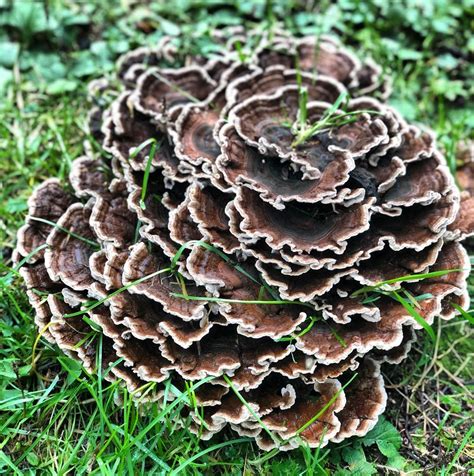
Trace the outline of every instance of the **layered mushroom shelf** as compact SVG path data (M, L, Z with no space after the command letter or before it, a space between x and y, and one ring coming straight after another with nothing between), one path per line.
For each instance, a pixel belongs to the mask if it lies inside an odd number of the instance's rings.
M118 81L96 80L89 89L98 106L90 114L90 134L104 149L74 160L68 184L52 178L39 185L29 200L29 214L18 234L17 261L31 255L21 269L42 335L94 372L100 341L103 367L111 366L106 378L119 379L139 397L146 382L156 382L147 399L165 399L165 380L184 391L187 383L201 382L195 393L198 407L185 410L190 429L206 439L228 426L242 435L251 435L262 449L295 447L303 441L314 447L369 432L385 408L387 400L379 365L403 361L421 324L394 295L412 296L417 313L430 325L435 318L452 319L458 306L468 308L466 284L470 261L460 241L474 232L473 201L468 191L461 195L432 134L410 124L385 103L390 87L377 64L361 61L332 39L308 37L298 39L277 31L271 35L237 30L214 33L223 53L210 58L182 57L168 38L154 48L141 48L125 55L118 64ZM393 279L372 299L359 291ZM426 279L394 279L403 276L455 269ZM469 167L460 179L469 180Z

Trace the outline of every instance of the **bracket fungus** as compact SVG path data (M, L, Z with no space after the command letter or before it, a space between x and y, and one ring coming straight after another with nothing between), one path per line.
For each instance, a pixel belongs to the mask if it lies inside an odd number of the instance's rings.
M436 317L450 320L458 309L468 307L466 280L470 261L460 241L474 233L472 189L461 195L432 134L408 123L385 102L390 86L372 61L362 62L335 41L325 37L296 39L281 31L270 36L239 31L214 34L223 52L208 60L196 56L183 59L168 38L155 48L131 51L118 63L120 89L111 104L103 105L104 80L92 86L99 108L91 112L91 134L104 147L98 155L74 160L67 185L51 178L39 186L30 198L28 218L18 234L17 261L25 259L21 270L42 334L93 372L99 347L102 351L102 365L111 365L106 378L120 380L137 395L148 381L156 384L145 397L158 400L171 397L164 389L166 380L181 390L205 378L195 390L197 408L186 409L190 428L205 440L226 427L254 438L262 449L290 449L304 442L312 448L368 432L388 403L380 370L382 363L400 363L409 351L415 330L431 324ZM467 184L472 164L465 164L460 181Z

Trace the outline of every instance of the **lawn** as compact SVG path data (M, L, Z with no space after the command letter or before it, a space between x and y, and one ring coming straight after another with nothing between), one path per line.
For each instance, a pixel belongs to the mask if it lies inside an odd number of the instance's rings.
M286 29L300 35L330 33L338 36L360 57L371 56L393 80L393 93L389 101L409 120L433 128L453 174L456 169L456 149L460 143L473 138L474 120L474 3L470 0L401 0L396 2L347 0L311 2L292 0L185 0L152 2L55 0L40 2L0 0L0 435L0 473L10 475L121 474L270 474L275 475L472 474L474 454L472 416L474 380L472 314L446 322L434 321L434 341L422 330L407 360L400 366L384 367L389 399L386 414L367 436L316 450L303 446L291 452L262 452L250 438L240 438L227 431L205 443L189 432L178 415L190 396L183 392L167 405L136 403L125 389L104 379L102 373L91 375L38 334L22 282L11 262L18 227L23 223L31 190L47 177L67 178L71 161L83 154L88 110L87 85L90 80L114 73L115 61L123 53L138 46L154 44L165 35L175 36L183 53L210 55L215 47L209 33L213 28L230 25L267 28L278 22ZM474 279L471 275L469 289L474 300Z

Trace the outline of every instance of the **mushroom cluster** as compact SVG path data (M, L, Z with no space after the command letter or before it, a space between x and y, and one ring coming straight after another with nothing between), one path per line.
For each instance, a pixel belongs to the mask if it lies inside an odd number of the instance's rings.
M90 131L104 149L100 157L86 156L73 161L68 185L49 178L30 197L28 218L18 234L17 260L27 261L21 269L42 335L93 371L98 360L108 369L107 378L121 380L138 396L146 382L156 383L148 398L173 398L164 388L167 381L184 391L194 384L196 405L186 410L191 430L206 439L228 426L240 434L254 437L259 447L290 449L304 442L313 448L370 431L387 404L380 364L402 362L423 319L430 325L436 317L452 319L457 307L468 307L466 280L470 261L460 241L473 232L472 200L463 200L431 133L409 124L384 102L390 90L380 68L371 61L361 62L333 39L308 37L296 39L278 31L271 34L215 33L223 52L210 59L195 56L176 67L177 51L167 39L154 48L141 48L125 55L118 63L119 90L110 106L91 111ZM103 97L112 83L100 81L91 85L96 97ZM424 278L415 275L446 270L453 271Z

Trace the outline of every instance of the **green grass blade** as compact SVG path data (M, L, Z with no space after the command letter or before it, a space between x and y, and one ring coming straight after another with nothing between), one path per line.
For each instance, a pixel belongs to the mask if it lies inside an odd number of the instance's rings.
M5 285L10 285L10 281L13 275L19 275L18 271L23 265L29 261L29 259L48 247L49 246L45 243L37 247L32 251L25 257L20 260L13 268L10 268L10 272L0 278L0 285L4 286Z
M398 293L396 291L392 291L390 294L396 299L415 320L429 335L433 342L436 342L436 336L432 328L411 304Z
M109 294L103 298L87 306L82 310L70 313L64 315L65 318L69 318L73 317L80 316L97 307L104 303L111 298L143 282L159 275L172 270L169 268L164 268L166 269L159 270L155 272L138 279L128 284Z
M209 453L225 447L231 445L235 445L252 441L252 439L243 437L244 438L239 438L216 444L199 452L188 459L170 473L170 476L175 476L182 473L185 468L190 464L203 456Z
M84 242L96 249L100 248L99 243L95 242L61 226L56 223L46 219L32 216L28 219L46 224L47 224L65 233L74 238Z
M223 374L223 378L229 385L241 403L243 404L256 420L262 428L269 436L272 440L279 445L282 441L279 437L270 431L270 430L256 413L238 390L234 386L231 379L227 375Z
M455 308L465 320L469 322L472 325L474 325L474 316L469 312L465 310L460 306L456 303L451 303L451 306Z
M461 269L457 268L424 273L419 273L408 275L406 275L391 279L379 282L372 286L365 286L352 293L350 297L355 297L360 295L377 289L385 285L396 284L394 283L416 281L438 277L444 276L451 273L464 271Z
M461 442L453 458L446 469L443 468L442 473L440 474L445 475L449 474L452 468L456 462L459 458L462 452L466 446L471 440L471 437L474 432L474 425L469 428L469 429L466 433Z
M277 339L277 342L286 342L295 340L295 339L303 336L309 332L317 321L321 318L318 317L310 316L310 322L307 327L297 334L293 334L289 336L283 337L279 339Z
M173 257L171 261L171 267L173 270L176 268L177 264L183 253L187 249L189 249L195 246L199 246L204 248L209 251L217 255L236 269L252 281L259 285L263 285L267 291L273 298L278 299L278 296L270 286L264 282L259 281L259 280L246 271L243 267L236 263L228 256L221 250L205 241L201 240L191 240L180 246L180 247Z
M318 121L312 126L307 129L303 130L293 142L291 147L295 148L302 144L314 135L326 125L329 121L331 117L334 113L348 96L348 92L342 91L334 103L325 112L322 118Z
M322 409L307 422L304 424L297 430L296 435L300 434L325 413L329 408L336 400L339 396L354 380L359 375L356 371L349 380L339 389Z
M219 302L225 303L248 304L271 305L294 305L305 306L310 308L314 310L313 307L306 303L296 301L278 300L246 300L230 299L214 297L198 296L185 295L181 293L170 293L171 296L187 300L194 301Z
M140 200L140 206L143 210L146 209L145 199L147 192L149 177L153 160L155 156L157 150L161 145L162 141L158 141L154 138L150 138L145 141L135 148L134 151L130 154L130 158L134 158L146 147L151 144L150 151L145 167L144 175L142 185Z

